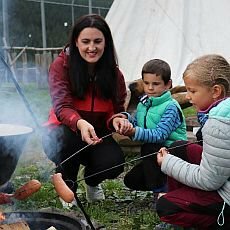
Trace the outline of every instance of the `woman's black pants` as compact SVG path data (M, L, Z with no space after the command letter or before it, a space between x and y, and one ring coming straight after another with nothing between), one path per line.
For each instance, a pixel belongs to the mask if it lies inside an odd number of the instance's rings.
M120 147L114 139L110 136L103 139L103 142L96 145L89 146L72 157L71 156L81 149L87 145L87 143L83 142L80 134L74 132L67 127L63 125L50 129L48 129L44 132L42 141L43 145L44 151L50 160L56 164L56 172L62 173L63 178L68 186L75 192L77 187L77 183L76 182L80 164L85 165L85 172L84 176L89 178L84 179L87 185L93 186L97 185L106 179L112 179L116 178L119 174L123 172L124 168L123 164L125 160L123 153ZM97 133L98 136L101 137L108 133ZM90 177L90 175L96 174L94 173L98 173L94 176ZM64 160L70 157L67 161ZM97 172L106 171L102 173ZM115 166L121 165L121 166L117 167ZM63 163L61 162L66 161Z

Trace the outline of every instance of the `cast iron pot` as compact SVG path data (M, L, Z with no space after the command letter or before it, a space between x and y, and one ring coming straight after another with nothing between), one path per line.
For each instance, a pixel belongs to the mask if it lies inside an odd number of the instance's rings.
M29 127L25 126L9 124L0 124L0 186L9 181L16 168L19 158L22 152L24 146L28 137L33 131L33 129Z

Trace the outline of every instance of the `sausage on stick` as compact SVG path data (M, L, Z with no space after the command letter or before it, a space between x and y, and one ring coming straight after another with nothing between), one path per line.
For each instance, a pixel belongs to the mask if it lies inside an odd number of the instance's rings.
M70 203L75 199L73 191L68 187L62 177L62 175L61 173L57 173L52 176L52 182L58 195L62 198L65 202Z
M41 183L37 180L33 179L29 181L18 189L16 190L13 196L14 198L18 200L22 200L26 199L30 196L36 192L41 188Z

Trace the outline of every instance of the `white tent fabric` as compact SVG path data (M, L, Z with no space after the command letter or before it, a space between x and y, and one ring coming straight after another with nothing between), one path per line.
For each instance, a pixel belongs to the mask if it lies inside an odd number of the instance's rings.
M106 17L106 19L112 31L115 45L118 55L119 65L127 81L131 81L141 77L141 70L144 63L149 60L155 58L159 58L168 62L171 66L172 72L173 85L183 85L182 74L186 66L195 58L204 54L213 53L221 54L228 59L230 54L230 0L114 0L114 1Z

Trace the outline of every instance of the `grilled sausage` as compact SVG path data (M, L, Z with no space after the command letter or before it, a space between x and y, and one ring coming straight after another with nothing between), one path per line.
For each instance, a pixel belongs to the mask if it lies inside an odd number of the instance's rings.
M14 195L13 197L18 200L22 200L26 199L33 194L38 191L41 187L41 183L37 180L33 179L34 180L31 180L25 184L15 191Z
M74 194L72 190L67 186L65 182L62 178L62 174L61 173L57 173L52 176L52 181L54 185L55 189L57 193L65 202L70 203L75 199Z

